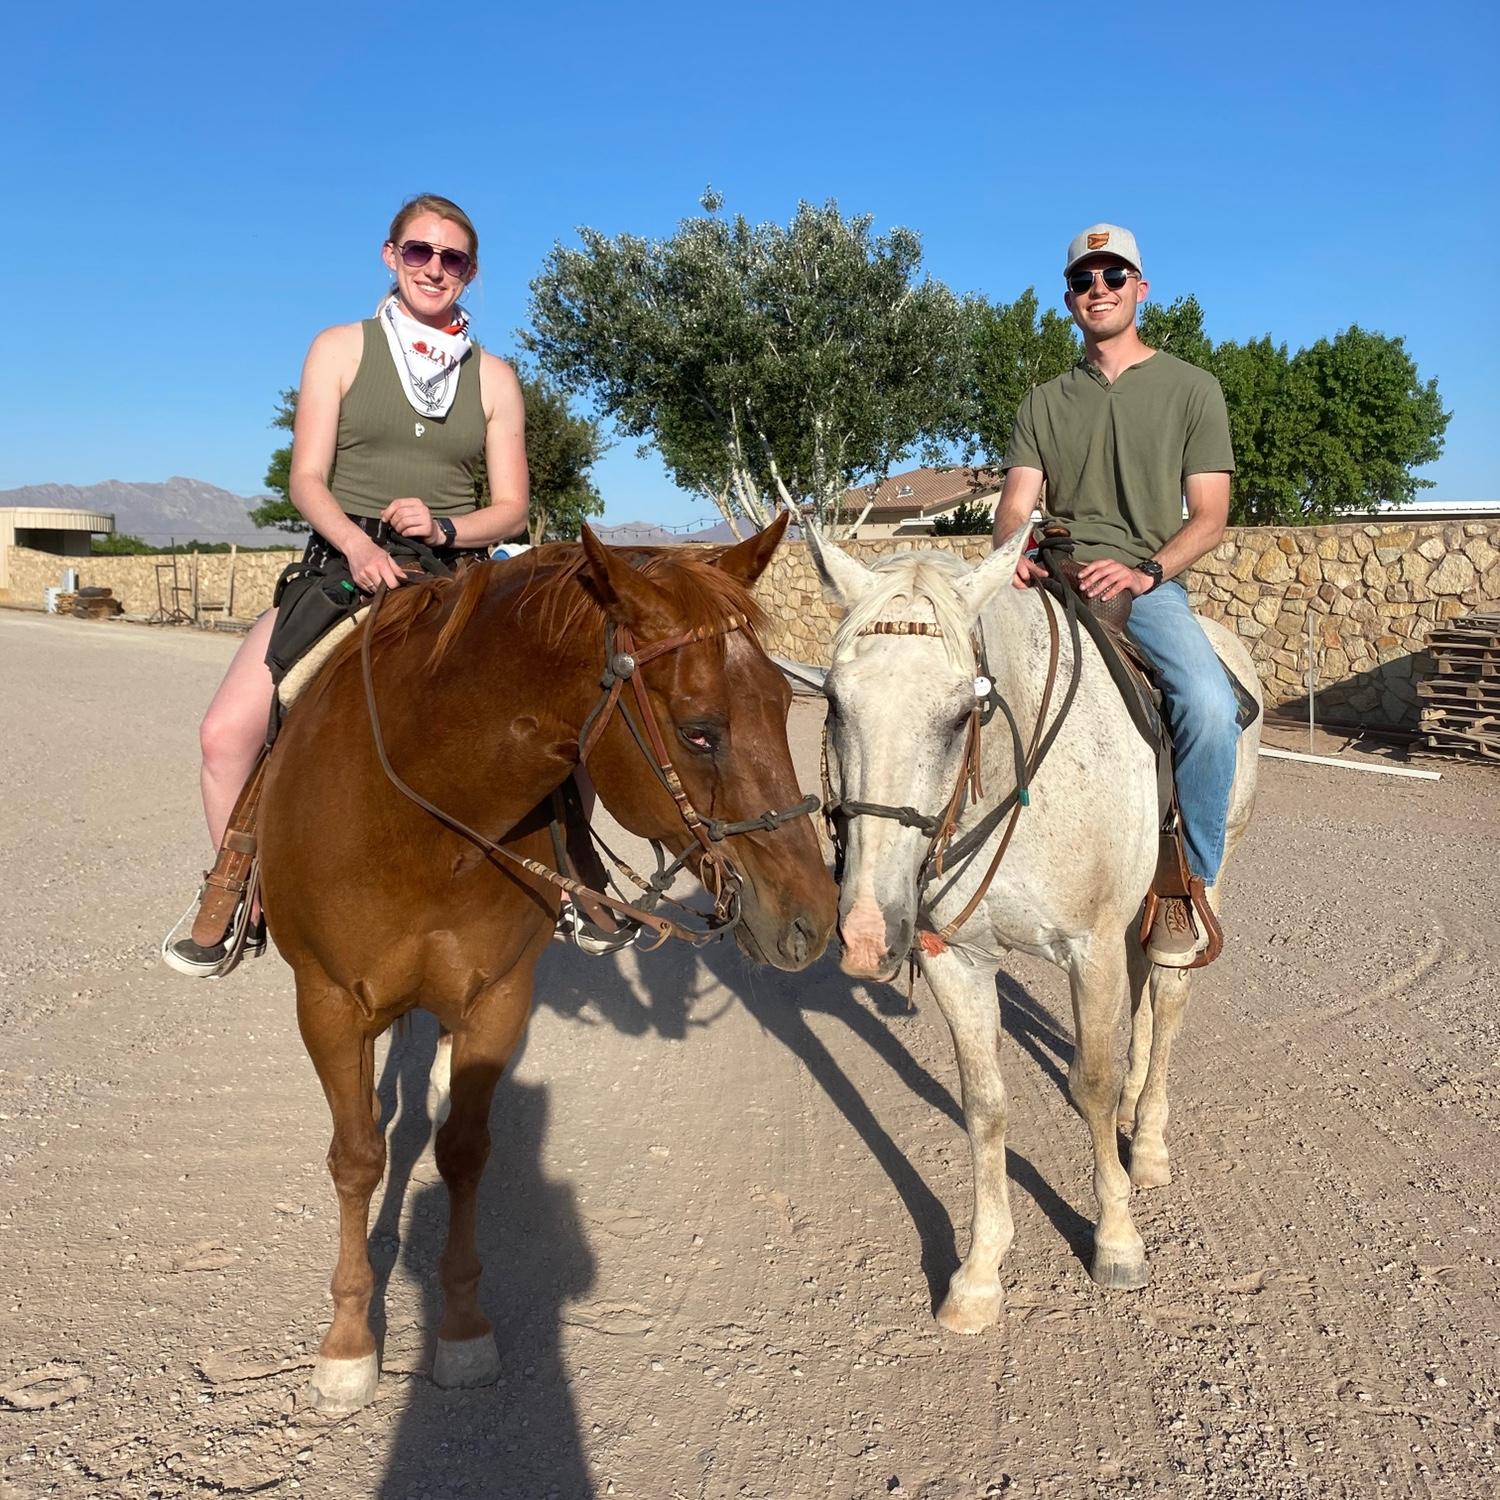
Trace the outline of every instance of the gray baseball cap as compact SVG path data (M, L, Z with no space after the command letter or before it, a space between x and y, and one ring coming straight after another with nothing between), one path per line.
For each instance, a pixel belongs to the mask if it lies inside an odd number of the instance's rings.
M1106 223L1100 223L1089 227L1074 237L1069 244L1063 275L1067 275L1078 261L1093 255L1107 254L1116 256L1125 261L1138 272L1142 271L1141 258L1135 237L1130 231L1119 226Z

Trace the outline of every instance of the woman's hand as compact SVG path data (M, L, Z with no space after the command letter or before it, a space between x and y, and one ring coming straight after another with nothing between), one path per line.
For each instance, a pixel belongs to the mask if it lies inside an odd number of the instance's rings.
M419 498L407 497L392 501L381 514L381 519L400 535L413 538L430 545L440 544L444 536L436 526L427 504Z
M357 540L350 543L344 553L354 582L363 592L372 593L382 584L392 589L406 582L405 577L388 552L361 531Z

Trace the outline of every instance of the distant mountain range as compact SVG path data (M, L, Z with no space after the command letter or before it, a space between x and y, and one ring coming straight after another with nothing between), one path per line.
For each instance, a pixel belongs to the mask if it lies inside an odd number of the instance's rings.
M264 495L245 497L198 480L178 476L156 484L113 480L89 486L47 484L0 490L0 506L91 510L114 515L116 534L136 535L152 545L167 545L172 541L237 542L243 546L269 547L290 541L299 547L303 541L277 529L259 529L250 521L248 512L270 498ZM646 521L594 526L601 539L613 545L668 545L679 542L726 542L734 540L725 522L693 532L683 527L663 527Z
M250 521L248 512L266 501L266 495L245 497L193 478L173 477L161 483L140 483L112 480L89 486L45 484L0 491L0 507L76 508L113 514L116 533L137 536L154 545L166 545L172 541L237 542L244 546L271 546L290 541L289 534L276 529L259 529Z

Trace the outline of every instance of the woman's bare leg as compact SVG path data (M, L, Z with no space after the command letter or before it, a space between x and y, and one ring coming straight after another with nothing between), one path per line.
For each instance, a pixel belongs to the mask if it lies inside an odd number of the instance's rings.
M201 792L208 829L214 849L218 849L235 802L257 758L265 736L274 689L264 655L277 612L272 608L259 617L238 649L206 713L199 732L202 753Z

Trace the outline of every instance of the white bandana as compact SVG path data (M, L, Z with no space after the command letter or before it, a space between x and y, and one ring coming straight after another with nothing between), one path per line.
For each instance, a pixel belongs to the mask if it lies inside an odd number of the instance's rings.
M389 295L376 313L386 337L396 369L411 406L422 416L446 417L456 396L462 363L472 345L467 336L468 312L458 307L454 322L441 331L416 320L403 310L395 293Z

